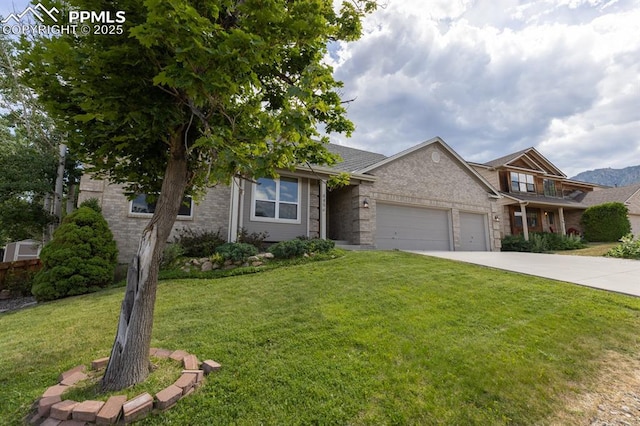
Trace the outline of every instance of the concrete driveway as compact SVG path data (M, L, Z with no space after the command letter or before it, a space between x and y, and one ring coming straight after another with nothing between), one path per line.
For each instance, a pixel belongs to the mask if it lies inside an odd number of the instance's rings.
M411 251L414 253L459 261L510 271L562 281L635 296L640 296L640 261L614 258L561 255L512 252L447 252Z

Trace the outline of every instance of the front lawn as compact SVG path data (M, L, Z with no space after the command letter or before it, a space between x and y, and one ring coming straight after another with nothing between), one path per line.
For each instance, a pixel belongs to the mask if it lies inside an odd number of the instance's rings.
M171 349L183 349L203 359L215 359L224 369L208 378L204 386L168 412L145 419L141 424L217 425L398 424L541 424L560 407L564 398L595 378L598 362L610 350L626 355L638 353L637 331L640 327L640 299L445 260L398 252L351 252L342 258L223 279L162 281L159 286L153 346ZM49 303L18 312L0 315L0 418L2 423L20 425L32 402L66 369L109 354L114 335L123 288Z

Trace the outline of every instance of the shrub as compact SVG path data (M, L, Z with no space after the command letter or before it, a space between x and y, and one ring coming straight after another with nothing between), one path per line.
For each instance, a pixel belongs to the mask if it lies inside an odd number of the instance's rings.
M162 256L160 265L163 270L170 267L174 264L176 260L184 255L185 250L180 244L176 243L168 243L164 248Z
M306 240L296 239L292 239L294 240L283 241L275 244L270 247L268 251L272 253L275 258L283 259L287 259L304 255L306 251Z
M32 291L37 300L49 300L96 291L107 286L112 282L117 259L117 251L116 244L105 220L100 213L84 205L67 216L55 232L52 240L43 247L40 256L43 267L35 276Z
M100 201L96 198L90 198L80 203L79 207L88 207L95 211L99 213L102 213L102 209L100 203Z
M220 230L213 232L214 231L193 230L189 228L183 228L178 232L178 236L174 240L174 242L179 244L184 250L184 256L191 257L207 257L215 253L217 247L225 243L225 240L222 236Z
M221 255L226 260L230 260L236 262L245 262L250 256L254 256L258 254L258 249L254 246L250 244L244 243L225 243L216 248L216 253Z
M317 239L296 238L292 240L280 242L270 247L269 251L277 258L285 259L302 256L305 254L318 253L326 253L335 247L335 243L331 240Z
M4 281L4 287L9 290L12 296L31 296L32 294L31 290L33 281L36 271L30 270L19 270L10 270L7 274Z
M523 235L511 235L505 236L502 240L502 247L501 251L507 251L528 252L541 253L549 251L571 250L583 248L586 246L579 236L571 235L564 235L552 233L531 233L529 241L525 241Z
M628 209L624 204L617 202L606 203L590 207L584 212L581 218L581 222L584 232L584 236L587 241L598 242L613 242L618 241L624 236L631 232L631 226L628 217Z
M335 242L331 240L323 239L313 239L307 240L307 253L327 253L335 247Z
M530 242L525 240L523 235L506 235L502 240L502 246L501 251L529 252L531 248Z
M268 238L269 234L268 232L253 232L249 234L247 230L242 227L238 234L238 243L245 243L250 244L256 247L261 252L264 248L264 241Z
M606 256L611 257L631 259L640 259L640 238L634 240L633 235L629 233L625 236L621 238L621 244L613 248L606 253Z

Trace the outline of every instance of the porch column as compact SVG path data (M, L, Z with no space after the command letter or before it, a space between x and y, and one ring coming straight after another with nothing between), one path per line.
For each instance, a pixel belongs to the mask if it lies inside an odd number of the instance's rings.
M560 227L561 235L566 235L566 227L564 214L564 210L561 206L558 210L559 214Z
M327 225L327 207L326 203L327 195L327 186L325 180L320 180L320 233L319 237L322 239L326 239Z
M525 241L529 241L529 236L528 223L527 218L526 203L521 203L520 205L521 215L522 213L523 234Z

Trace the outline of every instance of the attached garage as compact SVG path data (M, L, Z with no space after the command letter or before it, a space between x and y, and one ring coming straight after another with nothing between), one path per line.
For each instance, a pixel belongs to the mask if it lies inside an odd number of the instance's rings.
M376 233L375 244L378 249L426 250L439 251L451 251L452 230L449 210L443 210L377 203L376 208Z
M460 212L459 218L460 222L460 251L488 251L488 245L486 215L482 214L464 212Z

